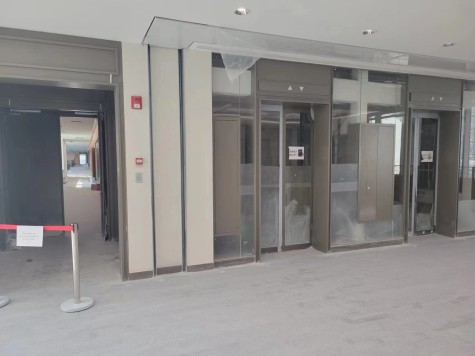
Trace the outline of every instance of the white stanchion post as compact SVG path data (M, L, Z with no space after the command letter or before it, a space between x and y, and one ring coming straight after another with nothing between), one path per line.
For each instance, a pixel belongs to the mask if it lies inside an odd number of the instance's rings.
M91 308L94 304L94 300L89 297L80 297L80 284L79 261L78 234L78 224L71 224L72 228L71 235L72 255L73 269L73 278L74 298L70 299L66 301L61 304L61 310L64 312L69 313L82 311Z
M4 296L0 296L0 308L5 306L10 302L9 298Z

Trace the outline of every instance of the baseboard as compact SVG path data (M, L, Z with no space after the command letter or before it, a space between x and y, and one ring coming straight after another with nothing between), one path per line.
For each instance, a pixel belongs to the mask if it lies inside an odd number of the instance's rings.
M153 271L143 271L145 272L129 273L127 280L131 281L133 280L137 280L151 278L153 277Z
M278 252L278 248L276 247L269 247L267 248L261 248L261 254L272 253Z
M169 274L182 272L182 267L181 265L179 266L173 266L157 268L157 275L160 275Z
M209 264L204 264L187 266L187 272L197 272L201 271L210 270L214 268L214 263L207 263Z
M226 267L239 265L251 263L255 262L255 257L242 257L244 258L239 258L227 260L217 261L213 265L218 268L221 267Z
M290 251L297 250L306 249L312 245L309 243L303 243L305 244L301 244L286 246L282 246L282 251Z

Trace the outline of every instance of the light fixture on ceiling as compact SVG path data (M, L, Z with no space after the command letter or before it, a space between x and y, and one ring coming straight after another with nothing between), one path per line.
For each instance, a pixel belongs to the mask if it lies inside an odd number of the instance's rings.
M372 35L376 33L376 31L371 29L366 29L368 30L364 30L363 33L362 31L363 35Z
M445 43L444 42L443 47L452 47L456 44L453 42L447 42L449 43Z
M250 13L250 10L246 8L242 7L237 8L234 12L234 14L242 16L247 15Z

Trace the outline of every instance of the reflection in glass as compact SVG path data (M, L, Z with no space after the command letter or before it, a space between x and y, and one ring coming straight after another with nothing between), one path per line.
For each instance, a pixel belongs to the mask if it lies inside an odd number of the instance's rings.
M240 216L237 216L239 227L235 234L214 235L214 257L215 261L255 256L255 241L254 174L255 170L254 165L254 99L252 83L252 71L246 71L237 79L231 82L227 77L220 55L213 54L213 121L228 121L237 123L236 135L239 137L235 148L239 153L238 165L239 179L238 199ZM227 191L223 194L230 194L233 192ZM225 199L227 197L218 197Z
M261 217L260 248L266 250L278 249L281 238L281 228L280 209L281 203L280 192L281 188L280 165L281 158L280 151L280 140L281 133L280 129L283 112L283 108L282 104L277 104L263 103L261 106Z
M400 74L354 70L334 70L340 74L334 76L333 91L332 139L331 202L331 246L343 246L402 238L403 196L402 147L402 129L405 117L405 106L406 76ZM358 153L360 148L358 139L352 135L352 125L361 123L384 124L395 125L394 186L394 202L392 219L362 223L358 221L358 175L359 171Z

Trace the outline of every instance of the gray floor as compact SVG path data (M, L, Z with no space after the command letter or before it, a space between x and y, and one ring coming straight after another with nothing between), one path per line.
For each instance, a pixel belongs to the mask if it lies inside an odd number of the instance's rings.
M67 266L57 271L45 270L9 272L7 281L2 274L0 291L11 296L13 303L1 309L0 355L306 355L475 355L475 237L453 240L438 236L418 238L406 245L323 255L311 249L264 256L262 263L196 273L178 274L125 283L113 280L112 275L99 265L90 266L98 261L83 261L83 267L89 271L83 277L84 294L95 297L97 304L90 310L74 315L59 312L60 302L69 297L70 277Z

